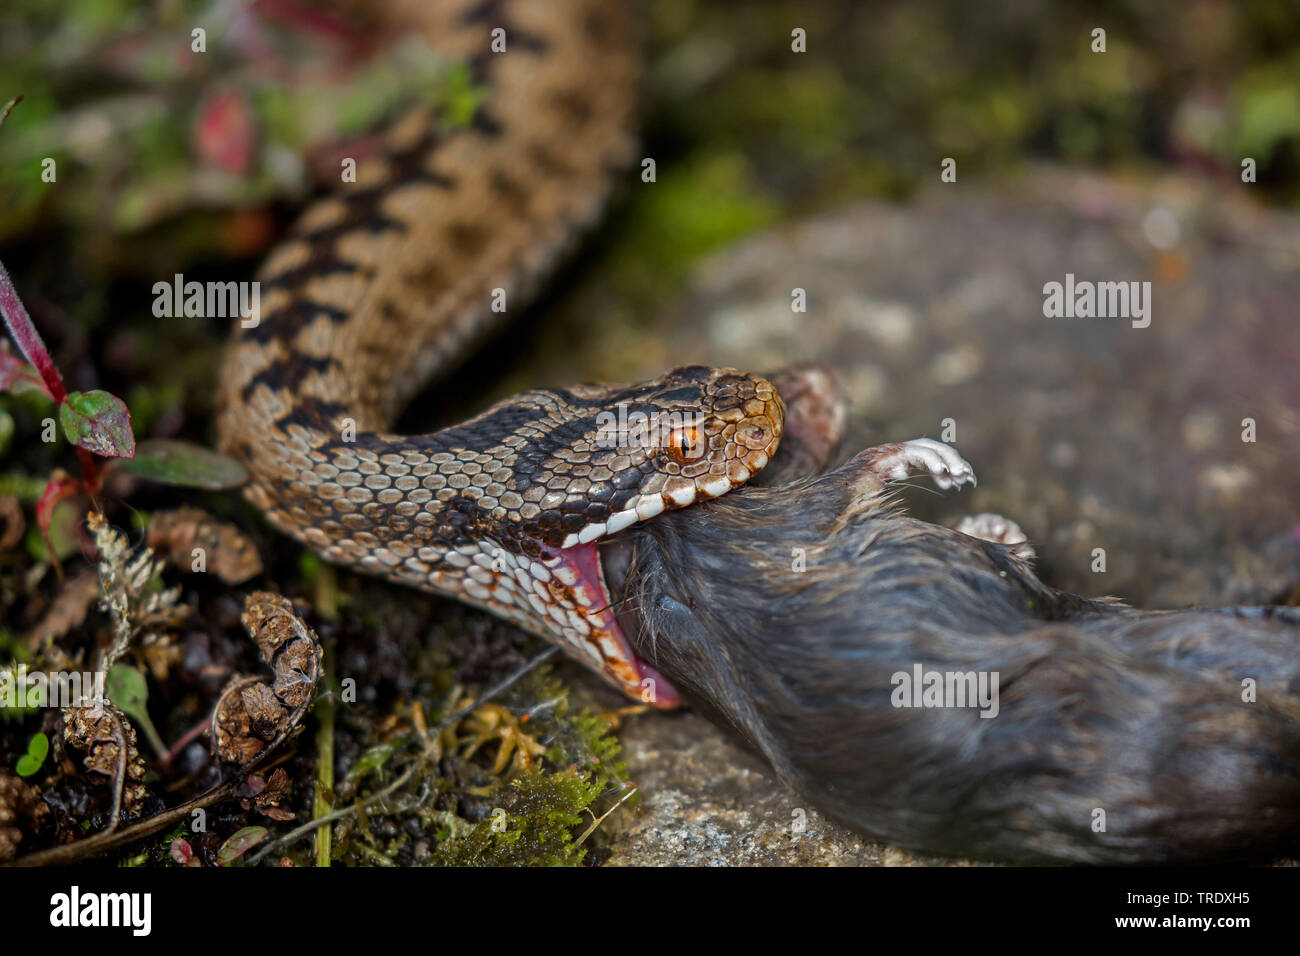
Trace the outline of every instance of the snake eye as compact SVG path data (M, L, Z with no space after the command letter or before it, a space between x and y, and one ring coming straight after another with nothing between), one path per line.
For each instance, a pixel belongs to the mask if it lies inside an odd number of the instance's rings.
M665 449L670 458L677 463L683 463L697 459L704 453L705 445L701 429L695 426L684 426L672 429L668 436Z

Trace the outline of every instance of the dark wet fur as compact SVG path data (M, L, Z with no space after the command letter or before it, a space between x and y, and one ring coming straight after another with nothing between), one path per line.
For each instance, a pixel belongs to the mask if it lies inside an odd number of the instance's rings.
M1300 831L1300 608L1138 612L1114 602L1086 600L1048 588L1009 549L905 516L892 504L858 457L835 472L782 487L747 487L707 504L660 516L629 531L623 545L633 545L625 621L636 628L634 643L682 692L761 750L783 779L826 813L881 841L943 855L1010 861L1120 864L1264 860L1296 848ZM1001 713L989 720L976 709L903 709L891 705L891 675L917 664L938 671L998 671ZM1258 681L1258 702L1242 702L1244 677ZM794 548L806 549L806 572L792 572ZM1105 832L1093 832L1094 809L1105 810Z

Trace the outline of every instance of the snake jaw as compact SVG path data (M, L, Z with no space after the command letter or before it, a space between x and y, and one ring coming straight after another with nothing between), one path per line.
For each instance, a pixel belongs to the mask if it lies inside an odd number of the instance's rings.
M645 384L642 389L675 389L684 382L703 383L711 412L701 423L661 430L667 440L657 448L648 448L646 480L601 520L593 518L548 544L536 536L532 539L555 578L551 595L568 609L564 618L540 616L532 628L564 646L570 655L596 670L630 696L664 710L680 705L680 695L659 671L636 654L621 625L608 586L599 548L621 531L663 513L722 496L743 484L769 463L784 431L785 406L775 388L764 379L736 371L688 367L667 373L659 382ZM687 454L686 444L696 445L696 455Z
M587 627L585 633L578 633L576 628L566 631L561 641L570 654L589 666L593 666L628 695L660 709L673 709L681 704L680 694L657 669L643 660L635 653L618 620L609 591L597 546L593 543L558 550L544 547L549 556L552 574L568 588L569 595L580 608Z
M687 366L640 385L533 389L508 398L459 424L423 435L401 436L385 430L418 386L457 364L493 317L484 306L500 282L511 289L512 304L531 294L596 214L620 164L632 160L637 42L609 3L586 0L571 4L513 4L508 12L538 44L519 55L486 56L481 11L468 15L461 4L414 3L423 13L412 21L433 45L470 60L487 93L474 121L447 134L419 107L381 136L363 187L314 204L258 274L268 292L256 326L239 323L220 380L218 429L223 449L246 464L251 480L245 492L276 528L299 539L333 563L469 602L559 644L633 695L668 707L677 697L657 671L637 659L614 618L595 543L638 521L717 493L719 474L742 481L758 469L747 458L762 441L753 431L765 409L783 411L772 384L732 369ZM669 428L668 441L622 441L630 419L647 413L688 414ZM526 177L532 165L546 166L545 189L535 195ZM613 413L617 442L604 445L600 421ZM547 162L519 162L526 146ZM509 209L504 226L484 209ZM532 139L542 129L554 131L552 144ZM780 430L779 413L765 437L773 443ZM691 455L703 438L709 461Z
M702 501L720 497L749 480L769 462L784 431L785 405L771 384L754 376L727 370L709 373L732 389L745 388L745 397L712 416L699 431L708 435L707 445L712 454L689 458L670 446L670 471L660 474L602 522L592 522L565 536L559 548L540 545L555 564L551 570L568 588L565 601L581 608L585 629L565 628L559 640L574 656L596 669L630 696L664 710L680 705L680 695L659 671L637 655L622 628L611 596L598 546L635 523ZM698 375L694 368L672 372L665 377ZM670 442L675 444L679 435L673 431Z

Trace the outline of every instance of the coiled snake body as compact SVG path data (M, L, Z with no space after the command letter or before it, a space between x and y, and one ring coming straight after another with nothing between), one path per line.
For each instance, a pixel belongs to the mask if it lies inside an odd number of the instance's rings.
M638 521L729 491L766 465L782 434L784 407L770 382L735 370L686 367L637 386L533 390L511 397L462 424L430 434L404 437L384 430L420 385L461 358L488 327L494 294L516 309L598 213L615 173L629 157L638 60L625 12L604 0L458 0L436 3L398 0L393 17L421 31L433 46L469 63L472 77L488 91L469 126L445 130L429 109L412 110L387 131L381 155L358 162L356 181L310 207L263 267L261 321L236 331L220 379L218 429L223 449L245 461L253 477L247 495L274 525L334 562L481 606L555 642L628 692L665 708L678 702L674 689L632 651L611 611L595 542ZM494 30L505 45L503 52L492 51Z

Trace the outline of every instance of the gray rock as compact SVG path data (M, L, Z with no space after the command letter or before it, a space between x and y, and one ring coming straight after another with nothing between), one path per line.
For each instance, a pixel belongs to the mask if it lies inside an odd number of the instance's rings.
M655 326L659 340L673 343L671 361L732 365L760 371L808 358L829 361L852 396L846 456L870 444L925 435L942 438L946 419L981 481L976 492L944 497L909 493L914 513L950 525L966 514L993 510L1019 521L1037 548L1045 581L1090 596L1113 594L1145 607L1300 601L1300 325L1300 230L1296 222L1182 182L1132 189L1089 175L1049 172L1035 175L1011 196L945 191L913 207L864 206L760 236L708 262L690 296ZM641 788L644 805L626 821L610 864L924 864L923 858L866 842L807 808L807 831L795 840L790 827L802 803L767 774L760 762L696 715L637 717L624 733L630 772ZM1043 286L1069 273L1079 280L1152 282L1152 321L1146 329L1119 318L1045 318ZM807 313L791 311L792 289L807 291ZM1106 573L1093 573L1094 549L1105 550ZM1255 421L1256 441L1241 440L1246 418Z

